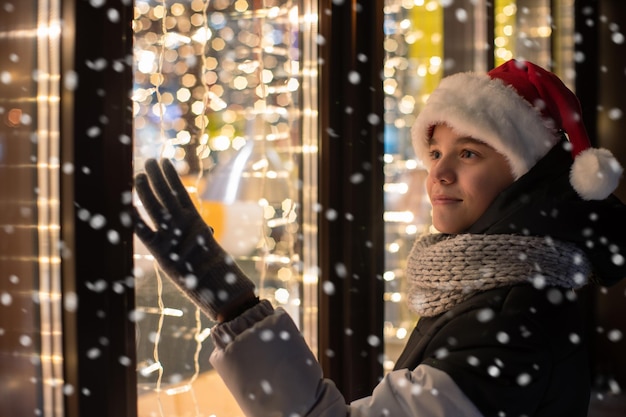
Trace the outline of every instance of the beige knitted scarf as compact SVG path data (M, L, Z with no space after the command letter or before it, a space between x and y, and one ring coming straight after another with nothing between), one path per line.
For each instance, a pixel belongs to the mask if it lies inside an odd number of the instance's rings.
M579 288L585 285L591 273L591 266L583 251L573 244L554 240L547 237L536 237L512 235L495 235L463 234L455 235L433 234L417 240L409 254L407 266L408 290L408 301L410 310L421 316L434 316L444 312L478 292L495 288L528 282L539 288L547 286L556 286L564 288Z

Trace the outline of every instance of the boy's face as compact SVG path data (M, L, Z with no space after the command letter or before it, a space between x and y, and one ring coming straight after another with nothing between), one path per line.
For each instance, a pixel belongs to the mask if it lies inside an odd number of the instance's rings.
M438 125L434 128L429 147L431 163L426 186L433 209L433 225L439 232L453 234L464 232L480 217L498 194L515 181L506 158L490 146L473 138L460 135L445 125Z

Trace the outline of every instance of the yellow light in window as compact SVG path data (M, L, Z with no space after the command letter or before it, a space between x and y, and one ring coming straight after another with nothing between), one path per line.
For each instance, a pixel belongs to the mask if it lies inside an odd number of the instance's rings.
M155 73L150 75L150 82L155 86L159 86L163 83L164 79L164 76L161 74Z
M278 269L277 275L279 279L283 281L287 281L293 278L293 273L291 269L289 268L283 268L285 267Z
M265 219L271 219L275 217L276 213L275 209L270 205L266 205L263 209L264 215L263 215Z
M179 88L181 89L177 90L176 95L177 100L181 101L182 102L187 102L191 97L191 93L189 89L185 88Z
M218 80L218 74L213 71L207 71L203 76L203 80L206 86L207 85L211 85L215 84ZM210 87L213 89L214 85L213 87Z
M218 62L216 58L214 57L207 57L204 62L204 66L207 67L205 68L211 70L216 68L218 64Z
M392 38L387 38L384 42L384 50L388 52L395 52L398 48L398 44L396 40Z
M409 235L414 235L416 234L418 229L416 225L408 225L405 229L405 233Z
M293 78L289 80L287 84L287 89L292 92L293 92L297 91L300 87L300 83L297 78Z
M438 9L439 7L439 3L436 1L430 1L425 5L427 11L434 11Z
M537 36L545 38L550 37L551 33L551 28L548 26L541 26L537 28Z
M152 10L153 18L156 19L162 19L165 15L165 10L163 6L159 5L157 6L155 6Z
M161 103L165 105L169 105L173 103L174 99L173 95L169 92L166 92L161 95Z
M410 159L406 161L405 165L407 170L417 169L415 168L417 168L419 164L418 164L417 160L413 159Z
M196 83L196 76L192 74L186 74L182 76L181 81L182 85L185 87L193 87Z
M166 107L162 104L158 104L158 103L152 106L152 112L155 116L160 117L164 115L166 111Z
M150 10L150 6L148 3L144 2L135 2L135 6L134 10L135 12L135 16L138 17L137 15L143 15L147 14Z
M192 40L188 37L175 32L168 32L165 36L164 44L166 48L173 48L180 44L187 44ZM173 50L166 51L171 54L172 52L177 53Z
M248 10L248 2L245 0L237 0L235 3L235 9L239 12L244 12Z
M388 252L391 253L396 253L399 251L400 247L400 245L396 242L392 242L394 243L390 243L388 247Z
M317 284L319 279L317 274L313 273L306 273L306 271L303 275L303 284L315 285Z
M401 327L396 330L396 338L400 339L401 340L405 339L408 334L408 332L406 328Z
M204 130L208 124L208 119L206 115L202 114L203 115L199 115L196 117L194 122L195 126L202 130ZM203 143L206 144L206 142Z
M396 128L401 129L407 127L407 122L405 119L397 118L396 118L393 123Z
M228 149L230 146L230 140L228 137L222 136L220 135L215 137L210 140L210 146L212 150L217 151L222 151Z
M217 51L222 51L226 45L224 40L220 38L216 38L212 40L211 44L212 48L216 50Z
M194 13L190 18L190 23L194 26L198 27L199 26L203 26L204 24L204 18L202 14L200 13Z
M143 73L148 74L152 73L156 68L156 56L153 52L149 51L141 51L136 54L137 62L137 70Z
M189 131L183 130L184 131L179 131L176 135L176 139L177 143L182 145L190 143L191 139L191 135Z
M237 76L233 81L233 85L235 89L242 90L248 87L248 82L246 78L242 76Z
M384 80L383 85L384 90L386 94L390 95L394 94L397 88L397 82L395 79L389 78Z
M196 115L200 115L203 114L205 109L204 104L202 101L196 101L192 104L191 108L192 112Z
M516 4L512 3L511 4L504 6L502 10L505 15L509 17L513 16L516 14L517 10Z
M171 146L172 145L166 143L161 154L162 157L165 158L174 158L176 153L176 151L175 147Z
M192 10L196 12L202 12L204 9L206 5L205 6L205 1L201 0L192 0L191 5L190 5Z
M399 212L389 211L385 211L383 217L384 221L390 223L412 223L414 219L414 213L407 211Z
M404 183L388 183L384 185L384 191L387 193L402 194L406 194L408 191L408 184Z
M398 292L395 292L391 294L390 301L396 303L402 301L402 294Z
M170 10L172 15L177 16L181 16L185 11L185 6L179 3L173 3Z
M161 364L159 362L144 366L139 368L139 372L142 376L146 377L157 371L161 369Z
M261 76L261 81L265 83L270 83L273 79L273 72L269 70L266 69L262 71Z
M209 40L212 36L212 32L209 28L201 27L191 36L191 40L192 39L196 42L203 44Z
M240 136L238 136L234 138L231 145L233 149L238 150L242 148L246 143L246 139Z
M275 297L276 301L282 304L286 304L289 300L289 295L290 297L289 291L284 288L280 288L276 290L274 294L274 299Z
M413 114L415 109L415 103L416 105L415 97L406 95L402 97L398 104L398 109L401 113L406 114Z
M435 66L440 66L442 62L442 58L438 56L433 56L429 58L430 65Z

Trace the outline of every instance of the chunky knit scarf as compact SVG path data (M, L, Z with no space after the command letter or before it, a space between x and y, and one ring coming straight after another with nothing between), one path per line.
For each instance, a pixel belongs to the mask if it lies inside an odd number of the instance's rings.
M556 286L564 288L579 288L585 285L591 273L591 265L582 251L573 244L553 240L547 237L535 237L511 235L497 235L465 234L455 235L433 234L424 237L416 241L409 255L407 266L409 309L421 316L434 316L444 312L478 292L495 288L526 282L532 283L535 287Z

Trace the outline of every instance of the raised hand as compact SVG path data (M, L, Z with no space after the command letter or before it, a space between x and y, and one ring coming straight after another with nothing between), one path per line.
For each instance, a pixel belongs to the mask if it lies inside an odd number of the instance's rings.
M171 162L165 158L158 162L152 158L145 163L145 173L138 174L135 179L135 186L137 193L154 225L154 230L137 213L135 227L135 232L155 258L165 273L177 284L179 288L213 320L220 322L232 319L244 310L259 302L254 293L254 284L240 269L229 254L224 251L214 238L212 230L204 221L198 212Z

